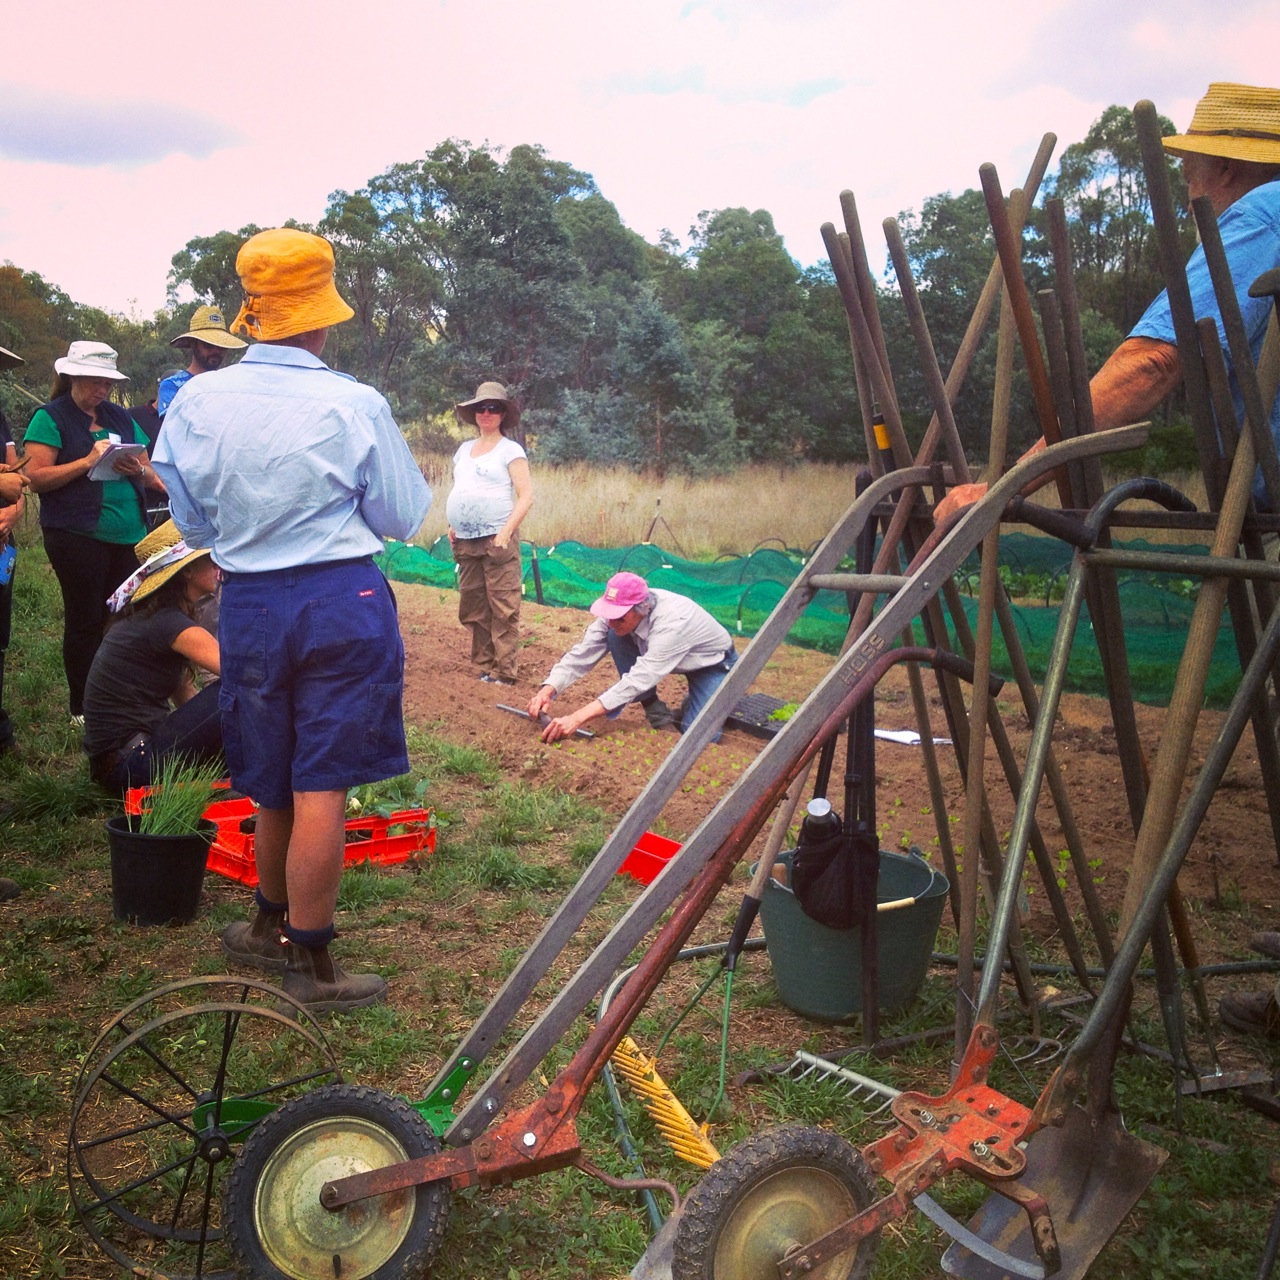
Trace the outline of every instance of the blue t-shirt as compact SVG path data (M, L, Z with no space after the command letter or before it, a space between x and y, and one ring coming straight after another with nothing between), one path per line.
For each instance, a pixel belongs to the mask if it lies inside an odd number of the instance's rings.
M181 370L161 380L159 384L156 405L157 412L161 417L165 414L180 388L195 375L186 370Z
M1255 364L1259 356L1273 305L1271 298L1251 298L1247 291L1259 275L1280 265L1280 178L1252 189L1227 208L1217 222ZM1186 266L1194 317L1213 317L1228 370L1231 374L1231 387L1238 420L1243 422L1243 402L1232 365L1220 313L1202 248L1198 246ZM1167 291L1158 295L1129 336L1155 339L1172 345L1176 342ZM1272 433L1280 449L1280 394L1269 414ZM1253 496L1260 506L1265 505L1266 492L1260 474L1254 479Z

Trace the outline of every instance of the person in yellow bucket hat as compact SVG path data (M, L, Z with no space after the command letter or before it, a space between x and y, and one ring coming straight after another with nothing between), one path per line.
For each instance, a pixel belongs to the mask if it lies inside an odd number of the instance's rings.
M256 340L240 362L191 380L169 409L155 458L170 491L172 516L189 547L208 547L223 576L219 629L224 750L233 785L259 804L255 849L259 882L254 919L229 925L220 938L223 952L238 963L282 973L284 990L314 1012L357 1008L383 1000L387 986L377 974L345 974L329 953L344 852L345 799L348 788L408 772L402 710L404 654L392 591L373 561L387 537L406 540L419 528L432 496L382 395L322 363L328 329L354 315L335 287L333 250L326 240L294 228L261 231L241 246L236 265L246 297L231 330Z
M1187 132L1162 139L1165 149L1180 157L1191 198L1206 196L1213 205L1255 362L1259 355L1272 309L1271 299L1249 297L1248 288L1263 272L1280 265L1280 89L1216 82L1199 101ZM1090 382L1096 429L1107 429L1143 420L1182 380L1168 294L1163 291ZM1202 248L1197 247L1186 267L1194 316L1214 318L1229 373L1233 363ZM965 484L952 489L935 510L933 518L939 523L986 493L986 484ZM1280 445L1280 400L1271 408L1271 431ZM1238 419L1243 414L1243 403L1233 375L1231 384ZM1254 498L1265 509L1266 495L1260 476L1254 486ZM1033 489L1053 480L1050 472ZM1027 453L1044 448L1042 438Z
M156 411L160 418L164 416L177 393L191 378L221 368L228 351L243 350L247 345L243 339L234 336L228 331L221 308L211 305L202 305L193 312L188 330L170 341L170 346L187 352L189 359L188 367L160 380L156 403Z

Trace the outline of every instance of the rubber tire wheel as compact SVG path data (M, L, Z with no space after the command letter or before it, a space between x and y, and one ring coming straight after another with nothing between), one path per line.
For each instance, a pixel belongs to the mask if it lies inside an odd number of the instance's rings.
M304 1264L292 1255L293 1268L284 1271L273 1261L259 1235L258 1208L289 1193L276 1179L263 1189L264 1174L274 1177L275 1157L293 1137L314 1124L340 1131L343 1121L397 1143L409 1159L441 1152L441 1143L420 1114L401 1099L373 1088L341 1084L323 1087L290 1102L260 1121L234 1161L224 1187L223 1220L234 1264L243 1280L334 1280L335 1262L328 1256L314 1273L301 1270ZM388 1257L367 1274L368 1280L418 1280L426 1274L444 1239L451 1207L451 1193L447 1181L421 1185L398 1195L411 1197L411 1217L403 1238ZM354 1205L359 1220L382 1197Z
M875 1198L873 1178L859 1152L833 1133L809 1126L791 1125L770 1129L750 1137L711 1167L685 1202L674 1240L673 1280L776 1280L778 1264L787 1252L760 1238L756 1243L768 1256L757 1254L755 1269L746 1269L753 1260L741 1255L717 1258L722 1244L730 1250L733 1230L751 1230L750 1219L775 1217L761 1212L761 1197L787 1190L788 1172L795 1176L790 1180L822 1185L835 1202L813 1207L807 1224L815 1229L805 1245L869 1206ZM812 1280L861 1280L869 1273L879 1241L878 1234L864 1239L854 1253L845 1251L811 1273ZM792 1198L803 1187L791 1186Z

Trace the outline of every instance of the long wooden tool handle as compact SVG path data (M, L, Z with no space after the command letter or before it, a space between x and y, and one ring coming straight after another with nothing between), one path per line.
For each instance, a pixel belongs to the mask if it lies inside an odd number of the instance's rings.
M1047 443L1057 443L1062 439L1047 372L1036 329L1030 299L1022 271L1020 241L1013 231L995 166L987 162L980 167L980 176L998 254L1003 270L1006 289L1018 333L1042 434ZM1056 473L1055 478L1061 504L1067 507L1074 505L1065 473Z

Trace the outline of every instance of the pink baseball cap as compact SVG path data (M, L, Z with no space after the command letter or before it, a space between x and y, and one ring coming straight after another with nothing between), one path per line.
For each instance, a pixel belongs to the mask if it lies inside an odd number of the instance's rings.
M590 612L596 616L608 620L620 618L632 608L645 600L650 592L647 583L642 577L630 572L621 572L614 575L607 581L604 595L591 604Z

